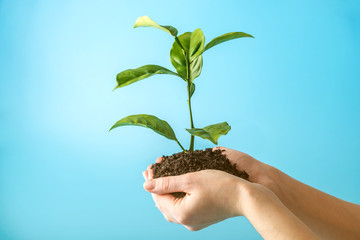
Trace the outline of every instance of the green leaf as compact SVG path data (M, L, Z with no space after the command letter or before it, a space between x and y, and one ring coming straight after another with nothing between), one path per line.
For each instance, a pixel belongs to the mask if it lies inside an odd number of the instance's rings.
M195 91L195 84L193 83L191 83L190 88L190 99Z
M187 68L186 57L184 51L179 45L176 40L175 42L174 40L170 53L170 59L172 64L176 70L179 75L185 80L187 79ZM191 33L189 32L185 32L185 33L179 36L178 38L181 44L184 48L185 50L189 48L190 39L191 37Z
M219 44L230 40L239 38L248 37L255 38L251 35L246 33L240 32L230 32L217 37L210 41L205 47L204 51L205 51Z
M204 50L205 38L201 29L196 29L191 35L189 50L189 57L191 63L196 57L198 57Z
M163 67L156 65L147 65L134 69L129 69L119 73L116 78L117 82L117 86L114 89L114 90L118 88L123 87L138 81L156 74L169 74L178 76L177 74Z
M199 55L190 65L190 82L192 83L196 77L197 78L201 73L203 63L203 59L202 55Z
M191 135L200 137L204 139L208 139L209 140L215 144L217 144L218 139L221 135L225 135L229 132L231 128L226 121L222 123L215 124L202 128L198 128L186 129Z
M187 32L177 37L184 49L184 51L177 42L178 41L174 41L173 45L170 52L170 59L172 64L175 68L180 76L185 80L189 80L191 82L200 75L203 63L201 54L197 56L199 57L194 58L193 62L190 63L190 68L189 75L188 77L187 61L190 62L189 53L190 48L191 44L192 34L191 32ZM193 51L195 56L198 53ZM196 50L195 48L192 49Z
M175 28L171 26L164 25L160 25L155 22L147 16L142 16L137 19L135 23L134 28L141 27L152 27L157 28L166 32L176 37L178 33L178 30Z
M169 124L165 121L158 118L156 116L144 114L140 114L136 115L131 115L124 118L118 121L113 125L109 131L110 131L115 128L122 126L129 126L127 125L135 126L139 126L148 128L161 135L169 139L177 141L177 139L173 130Z

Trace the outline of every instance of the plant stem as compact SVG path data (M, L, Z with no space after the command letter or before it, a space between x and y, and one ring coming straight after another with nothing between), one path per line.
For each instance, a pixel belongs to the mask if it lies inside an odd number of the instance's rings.
M176 141L184 152L186 152L186 151L180 143L180 142L176 140Z
M191 128L194 128L194 126L192 114L191 103L190 89L190 85L189 83L187 88L188 90L188 103L190 116ZM194 151L194 137L192 134L191 137L189 151Z
M179 37L175 37L175 39L178 44L182 49L185 56L187 69L187 76L186 80L187 82L188 102L190 117L191 128L194 128L193 118L192 115L191 102L190 89L191 85L190 78L191 78L190 73L190 63L187 51L184 48L178 38ZM194 137L195 136L191 135L189 151L194 151Z
M191 128L194 128L193 118L192 114L191 101L190 89L191 85L190 77L191 79L190 72L190 64L187 53L185 50L185 54L187 69L187 86L188 98L188 102L190 117ZM194 151L194 137L195 136L191 135L189 151Z

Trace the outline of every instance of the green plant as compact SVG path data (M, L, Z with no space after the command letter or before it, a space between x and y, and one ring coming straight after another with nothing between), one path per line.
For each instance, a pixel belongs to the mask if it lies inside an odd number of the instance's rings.
M147 65L134 69L129 69L119 73L116 78L117 84L114 90L128 85L157 74L169 74L179 77L185 81L187 85L188 101L187 99L189 109L191 129L185 129L191 134L189 151L194 151L194 135L206 139L216 144L218 139L221 135L226 135L231 128L226 122L210 125L203 128L195 128L192 115L191 102L191 98L195 91L195 87L194 80L200 75L203 62L203 53L215 46L223 42L238 38L249 37L254 37L242 32L232 32L224 34L215 38L205 45L205 38L201 29L197 29L192 32L186 32L178 36L178 30L171 26L160 25L153 21L147 16L137 18L134 28L141 27L153 27L164 31L172 35L175 39L170 52L170 60L177 72L176 73L166 68L156 65ZM114 124L109 131L115 128L122 126L130 125L146 127L167 138L176 141L183 151L187 152L177 139L172 127L167 122L152 115L142 114L138 114L125 117Z

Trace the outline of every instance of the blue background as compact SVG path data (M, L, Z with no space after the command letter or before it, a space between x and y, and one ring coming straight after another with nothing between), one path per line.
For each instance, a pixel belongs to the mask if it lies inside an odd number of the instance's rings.
M216 46L204 54L203 74L195 80L197 88L193 98L194 119L196 127L226 121L233 127L227 136L220 137L219 144L246 152L306 183L345 200L359 203L360 163L360 77L360 4L356 1L187 1L21 1L1 0L0 8L0 239L8 240L107 239L218 239L227 238L260 239L259 235L244 218L230 219L198 232L191 232L179 225L166 222L155 207L150 195L142 189L143 180L141 172L159 156L180 151L178 145L144 128L128 127L120 128L108 133L110 126L124 116L141 113L154 114L170 123L182 144L188 146L189 136L183 129L189 125L185 83L175 77L165 75L157 76L112 92L117 72L151 63L174 69L169 60L169 51L174 38L160 30L147 28L132 29L137 17L147 15L159 23L176 26L181 32L202 28L207 41L226 32L241 31L254 35L256 39L239 39ZM196 139L197 148L214 147L208 140Z

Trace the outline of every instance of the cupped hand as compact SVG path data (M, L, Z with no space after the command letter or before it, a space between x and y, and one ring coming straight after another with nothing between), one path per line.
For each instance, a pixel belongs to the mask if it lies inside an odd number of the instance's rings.
M254 183L257 183L264 186L269 189L273 192L283 201L287 201L287 198L282 191L278 184L279 181L275 178L277 177L276 173L277 169L258 160L245 153L232 149L224 147L219 146L213 148L213 150L220 149L224 155L226 155L229 160L232 164L236 164L237 169L241 171L241 170L245 170L249 175L249 180ZM158 158L159 162L161 158Z
M242 215L241 204L239 205L239 199L240 189L246 192L251 183L237 177L221 171L213 170L205 170L198 172L190 173L178 176L160 178L152 180L153 172L152 174L151 165L143 172L145 180L144 188L151 193L154 201L156 205L162 213L167 221L181 224L190 230L199 230L213 224L233 216ZM279 196L281 194L270 173L272 167L257 160L249 155L239 151L223 147L215 147L213 150L219 149L229 159L232 164L236 164L237 170L245 170L249 175L249 180L253 183L258 183L270 189ZM170 194L173 192L184 192L188 194L183 198L177 198ZM156 163L161 162L162 158L160 157L156 159ZM239 188L240 184L243 187Z
M216 170L205 170L186 174L178 176L165 177L156 179L149 179L148 170L144 172L144 176L147 180L144 184L145 190L150 191L157 206L164 216L168 221L178 223L183 225L190 230L194 231L199 230L213 224L231 217L242 215L242 209L241 198L250 182L224 172ZM185 198L177 198L172 195L173 192L186 192Z
M222 154L226 155L226 156L232 164L236 164L237 169L240 171L245 170L249 175L249 181L258 183L264 181L266 178L266 169L267 165L259 161L247 154L236 150L224 147L218 146L219 147L214 147L213 150L221 150Z

